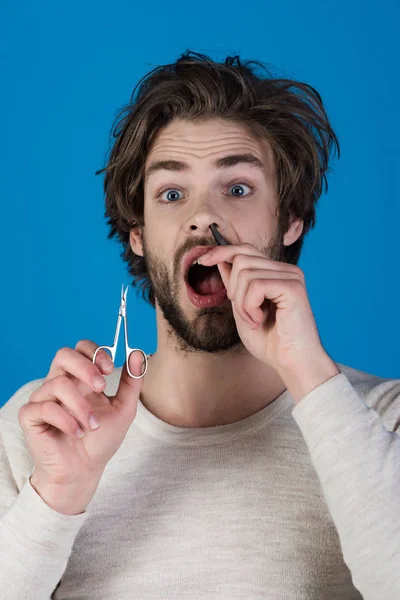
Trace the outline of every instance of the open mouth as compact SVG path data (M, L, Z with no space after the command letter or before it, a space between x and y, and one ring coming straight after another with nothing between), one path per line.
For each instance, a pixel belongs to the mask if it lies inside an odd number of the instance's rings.
M207 267L202 265L194 264L189 269L186 280L189 299L196 307L210 307L217 306L223 303L227 299L226 289L223 283L217 266Z

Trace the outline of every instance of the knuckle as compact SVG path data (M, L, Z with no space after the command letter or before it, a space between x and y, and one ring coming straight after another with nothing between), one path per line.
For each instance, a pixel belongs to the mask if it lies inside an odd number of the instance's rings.
M302 269L297 266L295 268L295 273L301 277L304 278L304 273Z
M75 347L75 351L77 351L84 356L89 359L91 359L92 358L95 351L98 347L97 343L96 345L93 341L87 339L83 339L78 341Z
M73 384L71 380L67 374L60 374L52 380L53 385L58 386L64 387L64 386L69 388Z
M55 358L55 362L59 363L63 363L65 359L71 350L69 347L61 347L56 353Z
M56 400L59 399L63 401L67 400L66 396L68 396L69 404L73 402L74 406L85 413L91 410L90 404L86 398L79 392L77 387L75 383L65 375L61 375L51 381L54 387L54 393L56 397Z
M246 282L249 280L251 272L251 269L247 268L242 268L237 275L237 283L239 284L243 284L241 283Z
M83 351L87 346L89 342L90 344L89 340L83 339L84 340L79 340L75 346L75 350L79 351Z
M66 392L67 393L71 391L75 387L73 383L69 377L65 374L61 374L56 377L49 382L48 383L55 395L62 395Z
M302 289L303 288L303 284L302 281L296 278L297 279L293 279L289 280L289 284L293 289L296 292Z
M37 397L40 393L41 390L43 386L43 383L39 388L35 389L30 395L28 401L29 402L35 402Z
M54 413L54 402L50 400L46 400L39 404L39 413L41 418L45 421L46 421L46 417L47 418L51 417L49 416Z
M246 255L240 254L236 256L234 260L236 264L237 267L241 269L247 264L248 260L249 257Z
M249 292L259 291L258 290L264 285L264 281L259 279L253 279L249 284Z

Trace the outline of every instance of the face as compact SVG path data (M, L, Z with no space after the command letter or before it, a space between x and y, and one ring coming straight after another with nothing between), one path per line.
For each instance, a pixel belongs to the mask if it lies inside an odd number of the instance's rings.
M221 304L210 307L199 307L193 304L188 293L183 266L187 253L199 246L216 246L209 227L214 222L223 236L230 244L251 243L273 260L281 260L282 247L297 240L295 222L287 233L278 230L277 203L273 154L268 142L255 139L244 125L219 119L198 122L174 121L160 132L147 157L145 171L144 227L141 232L135 230L130 234L133 252L144 256L156 300L156 305L161 311L171 333L183 351L225 352L242 346L236 327L229 298Z

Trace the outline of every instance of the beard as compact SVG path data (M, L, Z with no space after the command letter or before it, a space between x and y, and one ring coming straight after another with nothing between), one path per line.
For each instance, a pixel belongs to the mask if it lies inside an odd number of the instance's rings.
M238 351L246 351L238 333L230 301L216 307L198 309L196 315L191 319L186 316L179 301L179 295L181 288L185 283L181 276L182 257L192 248L201 245L213 247L208 237L188 239L177 252L174 261L173 270L171 274L166 262L161 256L150 250L146 243L145 232L143 228L142 232L143 256L148 278L154 293L155 300L158 305L167 324L169 334L181 350L186 353L196 351L208 353L218 353ZM281 261L283 247L283 232L279 227L277 235L266 245L260 248L268 259Z

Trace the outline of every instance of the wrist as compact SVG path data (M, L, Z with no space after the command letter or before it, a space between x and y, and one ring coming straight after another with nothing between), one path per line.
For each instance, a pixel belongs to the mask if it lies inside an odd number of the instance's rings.
M280 375L296 404L297 404L308 394L315 389L330 379L341 373L340 370L334 361L327 355L327 354L321 356L314 360L310 359L300 364L297 364L295 368L288 369Z
M73 516L81 514L85 512L98 486L100 478L93 480L86 480L84 484L80 483L66 485L50 483L42 480L35 471L29 479L31 485L35 491L48 506L53 510L61 514Z

